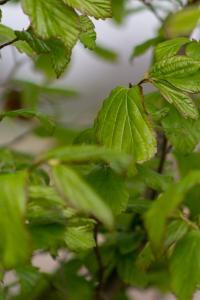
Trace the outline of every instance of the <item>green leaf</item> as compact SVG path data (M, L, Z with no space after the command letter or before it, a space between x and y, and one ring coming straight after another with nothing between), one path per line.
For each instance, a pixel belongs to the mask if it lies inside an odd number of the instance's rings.
M198 119L199 115L197 108L192 99L186 94L180 90L175 87L171 86L167 81L161 80L160 81L156 81L153 83L159 90L161 94L169 103L174 105L177 109L185 118Z
M169 140L172 145L174 146L175 150L181 153L189 153L193 151L196 146L200 141L200 117L196 120L182 118L182 116L178 113L176 109L172 107L171 106L168 114L162 118L161 122L164 129L165 133Z
M0 211L1 219L0 217L1 236L0 240L1 258L1 262L6 269L10 269L24 263L28 260L30 253L30 245L28 235L25 228L24 219L26 207L26 198L25 189L27 173L23 172L17 172L12 174L0 175L0 200L1 204L0 207Z
M51 119L47 116L46 116L39 112L33 110L23 109L19 109L19 110L4 112L0 114L0 120L4 119L6 117L14 118L17 117L34 118L34 117L38 119L43 125L45 128L51 132L53 132L55 126Z
M39 159L41 161L52 159L57 159L63 162L79 163L91 161L89 162L100 162L102 161L108 164L117 171L124 171L128 169L129 165L133 162L131 156L124 154L102 147L94 145L72 145L74 146L62 147L51 150L43 154Z
M184 199L185 194L196 184L200 183L200 171L192 171L180 181L178 183L174 184L154 202L151 207L146 214L145 219L146 228L148 233L151 244L157 256L162 248L162 243L164 238L166 225L168 219L175 211L179 206Z
M23 0L22 3L24 11L31 19L31 24L36 35L44 39L48 39L55 38L61 39L65 45L68 49L70 51L75 44L78 38L80 31L79 17L78 16L73 9L70 8L61 1L63 0Z
M118 58L118 54L112 50L107 48L100 45L98 45L93 49L92 53L99 57L100 58L106 61L113 63L113 62L117 62Z
M0 44L3 44L11 41L15 39L16 37L15 33L11 28L6 26L2 24L0 24Z
M81 29L81 33L79 37L80 40L86 48L88 48L92 50L96 47L96 36L95 27L91 20L86 16L80 16Z
M86 178L89 183L97 192L101 197L104 202L110 207L114 215L118 215L123 212L126 208L128 203L129 194L124 181L124 178L117 174L112 170L112 169L104 167L106 168L98 168L92 171Z
M131 60L134 59L134 58L142 55L152 47L157 45L159 43L163 41L163 38L159 36L154 38L153 38L146 41L140 44L135 47L134 48L131 55Z
M150 123L145 113L142 103L142 97L139 86L136 86L130 89L123 87L118 87L112 91L109 97L104 102L102 109L101 109L95 122L95 129L97 138L100 143L112 149L131 154L136 162L142 162L150 159L156 153L156 139Z
M176 220L172 220L174 221L170 222L167 228L166 234L165 247L168 248L174 244L178 241L183 238L184 235L188 232L189 228L188 224L183 220L182 219L178 219Z
M155 60L158 61L171 57L176 55L181 48L181 47L190 42L191 41L187 38L183 37L181 37L174 39L165 41L161 43L159 43L155 50Z
M113 227L113 217L110 209L89 185L84 181L79 174L75 172L72 168L65 166L60 166L53 167L53 179L58 190L61 195L75 207L75 208L88 214L91 214L101 221L109 227Z
M191 57L196 60L200 60L200 42L196 41L193 41L189 43L186 47L185 51L187 56Z
M78 10L82 13L87 15L92 16L96 18L100 18L103 19L111 17L112 13L111 8L111 0L63 0L66 4Z
M186 8L179 11L175 13L170 15L165 22L163 27L164 33L167 38L172 38L180 36L188 36L193 30L196 27L200 17L200 10L199 6L192 6L187 8Z
M113 19L114 19L117 24L121 24L125 15L126 10L125 9L126 0L111 0L112 8Z
M186 235L183 239L178 242L176 246L170 259L170 276L171 286L172 290L180 300L184 300L193 299L193 294L197 289L199 285L200 281L200 251L199 253L200 245L200 233L193 230Z

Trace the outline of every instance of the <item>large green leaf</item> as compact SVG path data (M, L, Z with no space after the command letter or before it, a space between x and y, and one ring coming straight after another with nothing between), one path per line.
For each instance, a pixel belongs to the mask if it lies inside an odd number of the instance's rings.
M75 208L88 214L91 214L101 221L110 228L113 224L113 217L110 209L103 201L97 193L82 179L80 175L71 168L67 166L62 166L60 165L53 168L53 179L58 190L61 195L75 207Z
M43 161L53 159L57 159L63 162L80 163L91 161L89 162L100 162L102 161L110 165L114 169L118 171L125 171L133 161L131 157L128 155L102 147L94 145L75 145L62 147L55 149L49 151L43 154L39 159L39 161Z
M81 29L80 40L86 48L88 48L92 50L96 47L96 36L95 27L91 20L86 16L80 16Z
M19 172L11 174L0 175L0 222L1 232L0 236L1 262L5 268L9 269L17 266L26 262L29 257L30 253L30 245L28 235L25 228L24 219L26 207L26 200L25 187L27 174L24 172Z
M175 87L174 88L171 84L164 80L160 80L158 81L154 81L154 85L158 88L161 94L169 103L174 105L181 114L186 118L188 118L197 119L199 115L198 112L197 108L192 99L185 93Z
M66 5L60 0L23 0L22 2L23 8L25 13L30 17L32 26L35 33L40 37L44 39L48 39L55 38L61 39L69 50L74 46L78 38L80 31L80 25L79 18L75 11Z
M181 36L188 36L193 30L196 27L200 17L200 10L199 6L192 6L181 10L176 13L169 16L165 22L163 27L164 31L166 37L172 37L170 38Z
M195 291L199 287L200 281L200 235L199 231L195 231L193 230L186 235L183 239L178 242L176 246L170 259L170 276L171 286L172 290L180 300L184 300L193 299L193 295Z
M129 89L124 87L118 87L112 91L109 97L105 101L102 108L99 113L94 125L98 141L109 148L128 153L133 155L134 159L138 162L142 162L151 158L156 153L156 141L154 133L150 123L145 113L142 103L142 96L139 86L134 87Z
M112 169L108 168L99 168L94 170L87 176L87 180L98 193L102 198L102 199L111 209L114 215L117 215L121 213L126 209L128 202L129 195L124 180L124 178L114 172Z
M91 16L93 16L96 18L101 18L103 19L111 17L111 0L63 0L64 2L65 3L74 8L78 10L84 14Z
M174 39L165 41L161 43L159 43L155 50L155 57L156 61L159 61L176 55L177 53L181 48L181 47L187 43L191 42L190 41L188 38L182 37L181 37Z
M165 231L166 225L168 219L176 210L183 200L185 195L188 191L192 187L200 182L200 171L192 171L180 181L173 185L154 202L151 207L146 214L145 219L146 226L150 241L154 250L157 255L159 254L161 249Z

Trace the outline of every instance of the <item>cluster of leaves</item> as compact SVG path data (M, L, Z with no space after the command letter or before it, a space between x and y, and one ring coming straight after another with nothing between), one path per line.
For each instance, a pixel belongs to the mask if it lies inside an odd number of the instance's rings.
M47 299L129 299L126 293L128 287L144 288L155 287L164 292L172 292L181 300L190 300L200 285L200 209L199 205L200 187L200 154L198 150L200 139L199 95L200 89L200 42L190 39L192 31L196 28L200 15L200 8L195 1L174 1L179 11L169 14L165 7L143 0L141 5L155 14L161 23L157 36L136 47L131 57L142 55L149 47L154 47L151 67L139 84L116 87L105 100L92 126L80 132L71 131L56 124L48 117L39 112L38 108L42 97L62 98L74 95L74 91L18 80L11 80L3 96L5 106L0 115L0 121L7 117L28 122L36 117L40 122L40 126L34 124L34 134L55 138L56 146L36 157L12 150L8 147L1 147L0 182L0 217L1 233L0 246L1 286L0 295L1 299L30 299L34 300ZM0 24L0 32L1 48L11 45L30 56L37 64L46 59L55 74L60 77L69 62L73 47L79 39L88 49L102 53L102 49L95 44L96 34L90 16L100 19L110 18L112 14L116 22L121 23L126 15L140 10L140 6L134 9L127 8L128 1L116 0L21 0L22 7L30 19L30 27L25 31L19 32ZM34 267L33 258L41 253L49 253L57 263L57 267L51 274L47 274ZM143 94L143 84L151 84L156 90L148 94ZM15 280L11 283L6 281L7 271L13 271ZM67 259L60 259L61 249L67 253ZM167 0L170 9L172 3Z

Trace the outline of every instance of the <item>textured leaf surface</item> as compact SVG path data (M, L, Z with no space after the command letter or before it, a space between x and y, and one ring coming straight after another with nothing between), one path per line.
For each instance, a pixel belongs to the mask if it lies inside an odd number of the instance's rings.
M97 193L71 168L66 166L58 166L53 168L53 179L57 188L61 195L75 207L79 210L89 214L91 214L97 218L110 228L113 224L113 217L110 209L103 201Z
M79 38L81 42L82 42L84 46L92 50L96 47L96 36L95 27L91 20L86 16L80 16L81 29L81 33Z
M151 158L156 153L156 142L153 130L145 114L142 102L142 98L139 87L135 86L134 88L128 89L124 87L119 87L113 90L108 98L104 102L103 106L99 113L95 123L95 129L98 141L110 148L127 153L132 154L135 160L139 162L142 162Z
M184 300L193 299L193 295L195 291L198 287L200 282L200 235L199 231L195 231L193 230L186 235L183 239L178 242L170 259L170 272L171 286L173 291L180 300Z
M84 14L95 17L96 18L100 18L104 19L110 17L111 17L111 0L63 0L64 2L65 3L74 8L77 9Z
M75 11L63 3L62 0L23 0L22 3L24 11L30 18L35 33L42 38L46 39L57 38L61 39L69 50L74 46L79 36L80 30L79 18Z
M91 185L97 192L101 197L104 202L110 207L114 215L117 215L121 213L126 209L128 202L129 195L124 180L124 178L115 173L112 169L108 168L100 168L93 171L87 176L87 180Z
M191 41L189 39L184 37L180 37L180 38L173 39L171 40L165 41L159 44L158 45L155 50L155 57L156 61L161 61L159 60L165 59L168 57L170 57L175 56L182 46Z

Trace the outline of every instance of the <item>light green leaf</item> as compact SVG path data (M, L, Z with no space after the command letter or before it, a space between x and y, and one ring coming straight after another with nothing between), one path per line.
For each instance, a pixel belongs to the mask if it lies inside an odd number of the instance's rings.
M48 131L53 132L55 125L52 121L51 118L47 116L42 114L42 113L32 110L26 109L19 109L19 110L4 112L0 114L0 121L6 117L14 118L17 117L34 118L34 117L38 119Z
M27 42L23 41L15 41L17 42L13 43L13 46L15 46L17 50L21 53L25 53L27 55L32 58L34 58L38 55L37 54L31 47Z
M92 16L96 18L100 18L103 19L108 18L112 16L111 5L111 0L63 0L66 4L78 10L82 13L87 15Z
M172 145L174 146L175 150L181 153L189 153L193 151L196 146L200 141L200 117L196 120L182 118L182 116L178 113L176 109L172 107L170 107L170 109L167 115L162 118L161 122L164 129L165 133L169 140Z
M97 192L101 197L104 202L110 207L114 215L118 215L123 212L126 208L128 203L129 194L124 181L124 178L117 174L112 170L112 169L104 167L106 168L99 168L94 170L88 175L86 179L90 184Z
M2 24L0 24L0 44L3 44L11 41L15 39L16 37L15 33L11 28L6 26Z
M0 203L1 201L0 210L0 222L1 232L0 236L1 262L6 269L14 268L18 265L25 263L28 259L30 254L30 245L28 235L25 228L24 219L26 207L26 198L25 189L27 173L23 172L18 172L12 174L0 175Z
M65 45L68 49L70 51L75 44L78 38L80 31L80 27L79 18L75 11L63 3L62 0L23 0L22 2L23 8L25 13L30 17L32 26L35 34L44 39L48 39L55 38L61 39Z
M102 147L94 145L71 145L73 146L62 147L49 151L43 154L39 159L39 161L43 161L53 159L57 159L63 162L79 163L91 161L89 162L100 162L102 161L108 164L117 171L124 171L128 169L129 165L133 163L132 158L128 155Z
M183 37L181 37L174 39L165 41L161 43L159 43L155 50L155 60L158 61L171 57L176 55L177 53L181 48L181 47L190 42L191 41L187 38Z
M96 55L98 57L106 61L113 63L113 62L117 62L118 58L118 54L112 50L105 47L101 45L97 45L93 50L92 53Z
M170 259L170 276L171 286L172 290L180 300L184 300L193 299L194 292L198 289L200 281L200 235L199 231L195 231L193 230L186 235L183 239L178 242Z
M151 207L146 214L145 219L146 228L148 233L151 244L156 254L159 255L162 248L162 243L165 235L165 231L166 225L168 218L172 215L182 202L186 193L196 184L200 183L200 171L192 171L180 181L178 183L174 184L153 203Z
M180 90L175 87L174 87L164 80L156 81L153 83L159 90L161 94L169 103L174 105L181 114L186 118L197 119L199 115L196 107L192 99L186 94Z
M134 59L134 58L142 55L152 47L157 45L159 43L163 41L163 38L159 36L154 38L153 38L146 41L140 44L135 47L134 48L132 52L131 59L131 60Z
M192 6L181 10L176 13L170 15L165 22L163 27L165 35L168 38L172 38L180 36L188 36L193 30L196 27L200 17L200 10L199 6Z
M189 43L186 47L185 51L187 56L191 57L196 60L200 60L200 42L196 41L193 41Z
M96 36L95 27L91 20L86 16L80 16L81 29L81 33L79 37L80 40L86 48L88 48L92 50L96 47Z
M154 133L150 123L145 113L142 103L142 97L139 86L136 86L130 89L123 87L118 87L112 91L109 97L104 102L102 109L101 109L95 122L95 129L97 138L100 143L112 149L131 154L136 162L142 162L151 158L156 153L156 141Z
M60 166L53 167L53 180L61 196L62 196L73 205L76 209L84 212L88 214L91 214L104 223L106 226L111 227L113 226L113 217L110 209L89 185L84 181L79 174L75 172L72 168L65 166Z

